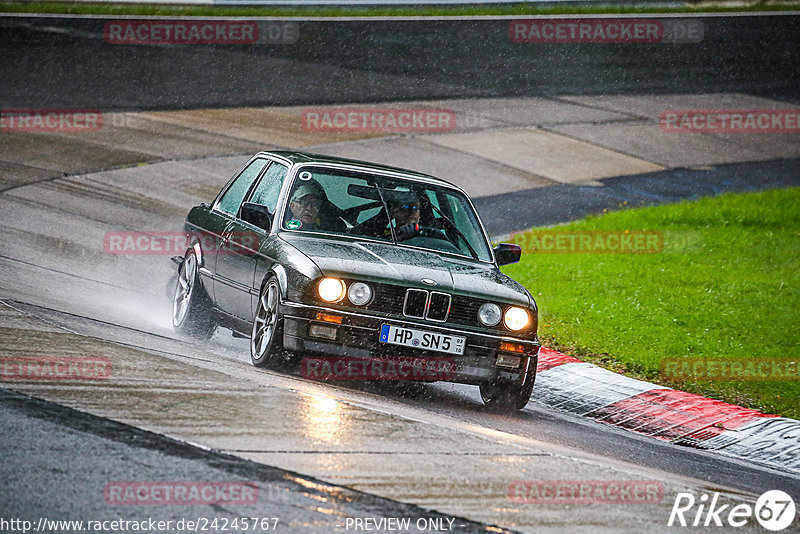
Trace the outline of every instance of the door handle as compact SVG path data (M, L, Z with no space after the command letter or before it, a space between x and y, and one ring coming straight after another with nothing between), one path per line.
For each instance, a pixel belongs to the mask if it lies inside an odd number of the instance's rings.
M221 235L222 243L225 243L230 240L233 235L234 224L233 223L229 223L224 230Z

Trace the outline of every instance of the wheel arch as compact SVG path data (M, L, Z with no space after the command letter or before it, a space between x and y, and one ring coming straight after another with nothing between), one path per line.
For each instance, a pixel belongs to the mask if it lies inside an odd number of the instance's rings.
M205 268L203 251L199 241L195 239L186 250L184 254L182 263L185 263L185 259L190 252L194 253L196 261L196 267L198 271L197 283L208 298L212 298L212 293L207 286L205 278L199 271L201 268Z
M259 288L259 294L260 294L269 278L273 276L277 279L280 291L280 295L282 299L287 296L288 286L288 275L284 266L278 263L275 263L263 273Z
M204 255L199 240L195 238L186 251L192 250L194 251L197 261L198 268L205 266L204 259Z

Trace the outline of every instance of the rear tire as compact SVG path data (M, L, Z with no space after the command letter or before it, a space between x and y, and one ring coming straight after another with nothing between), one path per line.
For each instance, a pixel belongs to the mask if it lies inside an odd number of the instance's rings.
M210 300L202 286L199 277L197 260L194 250L189 250L179 267L176 287L173 297L172 323L176 332L200 339L210 339L213 335L217 326Z

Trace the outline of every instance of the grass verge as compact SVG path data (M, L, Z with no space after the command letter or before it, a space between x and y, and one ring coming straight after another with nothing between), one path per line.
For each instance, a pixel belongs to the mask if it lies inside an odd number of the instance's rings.
M758 358L789 361L800 362L800 187L756 193L732 194L675 204L608 213L550 229L538 229L515 235L513 240L523 245L522 262L502 269L530 289L540 307L540 335L545 345L629 376L800 420L800 380L772 377L733 381L706 378L704 366L682 375L662 371L662 363L675 362L683 368L703 360L747 364ZM627 231L634 237L638 231L651 231L664 238L660 249L657 242L645 253L607 253L594 246L618 243L609 237ZM589 235L592 252L545 253L554 250L555 237L548 242L545 235ZM573 250L568 237L562 239L560 250Z
M772 11L800 11L800 2L773 2L761 0L747 3L687 3L683 5L646 5L598 5L594 3L562 5L540 5L528 3L489 5L464 4L459 6L435 5L401 6L306 6L288 7L266 6L236 6L121 4L98 2L50 2L32 1L0 2L0 12L11 13L90 15L179 16L218 16L256 17L260 16L287 17L391 17L414 16L476 16L573 15L659 13L710 13Z

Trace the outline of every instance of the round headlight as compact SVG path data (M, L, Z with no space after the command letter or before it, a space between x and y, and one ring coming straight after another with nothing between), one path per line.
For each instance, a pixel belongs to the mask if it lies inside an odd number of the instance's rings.
M372 299L372 290L368 284L361 282L356 282L351 284L347 292L348 298L353 305L360 306L367 304Z
M336 302L342 299L345 293L345 285L343 281L335 278L323 278L318 285L318 292L320 297L327 302Z
M481 323L487 326L495 326L500 322L502 314L499 306L493 303L485 303L478 309L478 317Z
M528 326L530 319L528 312L524 309L516 307L511 307L506 310L504 317L504 323L506 327L513 331L518 331Z

